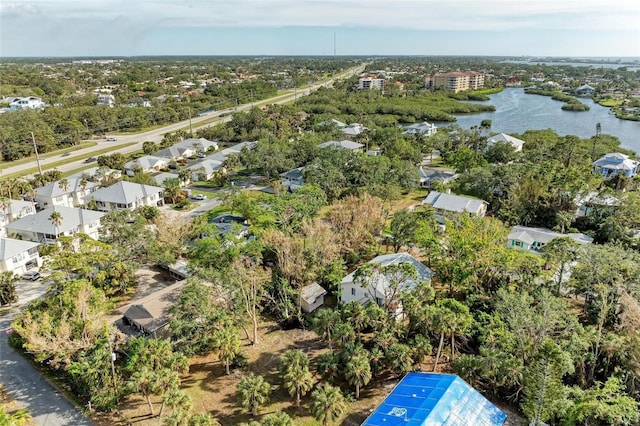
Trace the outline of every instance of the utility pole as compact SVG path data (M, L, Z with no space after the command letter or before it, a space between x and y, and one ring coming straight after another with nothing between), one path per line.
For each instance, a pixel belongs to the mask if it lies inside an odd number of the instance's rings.
M110 336L107 336L108 343L109 347L109 353L112 372L113 381L115 396L116 394L116 406L117 404L117 399L118 391L115 367L116 354L113 350L112 344Z
M193 138L193 130L192 125L191 110L189 106L188 110L189 116L189 123L190 133L190 137Z
M43 174L40 162L38 151L35 139L34 133L30 131L31 135L33 144L39 173L42 177Z
M253 89L250 90L251 104L252 109L254 106L253 93Z

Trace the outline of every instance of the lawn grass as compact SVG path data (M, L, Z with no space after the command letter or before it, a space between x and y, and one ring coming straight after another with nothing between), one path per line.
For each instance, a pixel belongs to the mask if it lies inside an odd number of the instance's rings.
M613 107L618 106L624 103L624 100L620 100L612 99L604 98L606 99L601 99L597 101L598 104L604 107Z

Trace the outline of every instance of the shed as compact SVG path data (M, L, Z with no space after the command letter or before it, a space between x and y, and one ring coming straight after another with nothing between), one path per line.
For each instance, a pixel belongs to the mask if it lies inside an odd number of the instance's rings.
M303 312L307 313L311 313L324 304L324 296L328 293L323 287L315 282L302 288L301 293L301 308Z
M502 426L506 420L506 414L499 409L468 384L456 375L417 372L407 374L362 425L367 426L379 426L402 425L425 426Z

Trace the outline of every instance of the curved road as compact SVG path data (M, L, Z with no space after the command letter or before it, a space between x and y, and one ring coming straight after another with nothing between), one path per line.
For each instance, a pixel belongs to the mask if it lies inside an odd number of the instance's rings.
M79 160L55 167L62 172L69 172L87 166L84 160L98 150L110 146L114 147L112 153L119 152L125 154L141 150L143 142L148 141L160 142L165 133L172 132L189 127L190 121L186 120L142 133L120 136L116 142L99 141L97 146L77 150L64 157L56 156L39 160L43 170L51 169L46 166L64 159L71 159L77 156ZM276 104L283 104L293 101L299 96L307 95L321 87L332 85L335 81L347 78L362 72L367 64L362 64L324 82L314 84L293 94L293 92L256 102L257 105ZM231 114L215 122L206 124L201 123L226 113L232 113L236 110L228 110L214 111L191 119L192 128L215 125L231 120ZM37 166L35 162L8 167L2 170L3 175L15 174L23 172L27 176L27 171ZM245 104L237 107L236 111L243 111L251 109L254 104ZM132 146L118 147L133 142Z

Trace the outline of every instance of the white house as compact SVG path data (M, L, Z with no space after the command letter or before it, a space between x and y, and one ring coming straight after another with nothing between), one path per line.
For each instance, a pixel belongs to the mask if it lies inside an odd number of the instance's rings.
M478 217L484 217L487 211L488 203L483 200L447 193L443 193L436 191L431 191L421 204L432 206L436 211L436 217L441 224L447 214L459 214L465 212Z
M91 201L95 201L98 210L106 212L113 210L125 210L123 209L133 210L141 206L151 206L155 207L163 205L163 188L123 181L120 181L106 188L100 189L91 194Z
M17 98L13 101L9 103L9 110L32 109L44 109L45 105L41 98L30 96L32 97L27 97Z
M115 169L111 169L107 167L101 166L99 167L93 167L74 174L69 176L68 175L68 179L87 179L97 183L101 183L107 180L119 180L122 176L122 171Z
M301 310L306 313L311 313L324 304L324 296L328 293L323 287L315 282L311 284L306 286L301 289Z
M596 90L591 86L588 84L584 84L575 89L574 94L580 96L590 96L594 95Z
M356 277L358 271L354 271L342 279L340 286L341 293L340 302L344 304L354 301L364 305L372 301L381 306L386 304L398 296L399 292L414 289L417 284L412 278L394 275L395 276L374 273L371 277L365 278L362 283L357 282ZM383 268L395 265L406 263L415 267L417 274L418 281L423 282L429 282L434 273L427 267L408 253L396 253L378 256L367 263L378 265Z
M320 148L347 149L347 150L358 151L363 152L364 145L359 143L348 140L343 140L341 141L329 141L322 143L317 146Z
M490 137L487 140L487 146L489 147L494 145L498 143L506 143L510 144L514 148L516 152L522 151L522 148L525 142L522 140L509 135L507 134L501 133Z
M149 155L146 155L134 160L128 162L124 164L125 173L129 176L134 176L137 169L138 170L144 172L160 171L162 169L167 167L170 161L166 158Z
M50 244L55 242L58 237L63 236L73 236L79 233L84 233L95 239L99 237L100 220L104 215L104 213L84 209L74 208L63 206L50 206L34 215L30 215L17 220L7 225L7 231L9 235L16 234L24 240ZM60 222L58 226L50 218L53 212L60 213Z
M85 200L91 193L97 189L98 184L82 178L67 178L65 184L61 185L61 181L56 181L42 187L36 188L36 202L39 208L45 208L51 206L56 206L77 207L85 205Z
M584 245L592 243L593 239L587 235L579 233L561 234L545 228L535 228L523 226L514 226L508 236L508 247L522 250L526 250L538 254L541 248L555 238L562 237L569 237L579 244Z
M437 133L437 127L433 124L426 122L414 124L404 128L406 129L402 134L406 136L411 135L427 136L431 136Z
M621 153L609 153L592 163L594 167L594 173L600 174L604 178L611 178L618 174L623 174L627 177L631 177L636 176L639 162L635 160L630 159L629 156Z
M180 180L180 187L185 186L186 183L180 179L179 175L174 173L165 172L161 172L151 176L156 185L160 187L164 185L164 181L168 179L176 179Z
M620 205L620 200L612 195L606 194L600 194L594 191L593 192L589 192L585 195L579 195L574 198L574 204L578 207L575 213L575 217L581 217L590 214L596 207L612 209Z
M15 220L19 219L28 215L32 215L36 213L36 209L34 203L28 201L18 200L9 200L9 204L4 208L0 208L0 236L7 236L6 229L6 225Z
M298 188L304 184L303 169L302 167L298 167L300 168L293 169L284 173L280 174L281 178L281 182L282 186L286 187L293 191Z
M110 94L106 94L101 93L97 94L97 105L102 106L106 106L111 107L115 106L115 97Z
M211 150L217 150L219 146L217 142L208 140L203 138L195 139L197 138L189 138L173 145L175 147L186 147L195 149L198 152L205 153Z
M418 169L419 180L420 182L420 187L425 188L431 188L435 182L440 182L443 184L447 184L455 180L458 175L454 171L450 171L441 169L426 169L421 166Z
M187 169L191 171L191 181L208 181L214 176L216 172L225 170L223 165L223 161L212 159L208 157L199 162L188 167Z
M11 272L18 275L22 275L30 269L42 266L42 260L39 255L38 249L39 243L28 241L19 240L7 238L0 238L0 272Z
M343 136L347 139L351 139L356 136L360 134L365 130L368 130L362 124L358 123L352 123L345 127L340 129L341 132Z
M171 160L185 159L189 157L193 156L197 153L197 149L192 146L188 147L174 145L164 149L156 152L151 155L158 157L165 158Z

